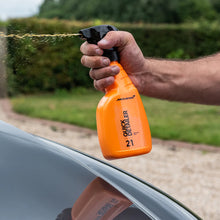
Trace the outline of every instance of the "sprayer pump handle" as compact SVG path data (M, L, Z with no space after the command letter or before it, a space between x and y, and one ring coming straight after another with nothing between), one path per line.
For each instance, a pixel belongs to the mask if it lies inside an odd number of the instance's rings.
M111 25L98 25L100 26L95 26L80 30L79 33L80 34L82 39L86 40L88 43L93 44L97 44L100 40L104 38L107 33L111 31L117 31L119 30L115 27ZM107 57L112 61L119 61L119 58L117 48L113 47L113 48L106 50L104 50L104 52L103 56Z

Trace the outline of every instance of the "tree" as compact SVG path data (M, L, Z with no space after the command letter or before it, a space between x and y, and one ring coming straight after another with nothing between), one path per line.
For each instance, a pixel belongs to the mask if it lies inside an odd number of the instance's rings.
M216 0L146 0L122 0L118 1L106 0L80 0L82 1L74 0L45 0L40 8L39 17L43 17L52 18L54 17L67 19L86 20L96 19L109 20L121 22L138 22L161 23L179 23L184 22L190 20L194 20L198 19L203 18L210 20L217 18L217 10L220 11L220 3ZM214 8L216 6L216 11Z

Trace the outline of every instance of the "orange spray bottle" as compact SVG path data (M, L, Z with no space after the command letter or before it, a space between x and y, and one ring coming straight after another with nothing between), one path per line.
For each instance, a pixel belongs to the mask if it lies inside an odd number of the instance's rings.
M101 99L97 107L96 116L98 136L103 155L107 159L112 159L128 157L143 154L150 152L152 147L150 129L144 107L139 94L136 88L119 62L119 56L118 58L117 48L112 48L108 50L104 50L103 56L108 57L111 61L111 65L117 65L120 69L120 73L116 75L114 83L110 86L106 88L105 96ZM110 31L118 31L114 26L106 25L101 25L83 29L79 32L84 40L85 38L89 43L96 44Z

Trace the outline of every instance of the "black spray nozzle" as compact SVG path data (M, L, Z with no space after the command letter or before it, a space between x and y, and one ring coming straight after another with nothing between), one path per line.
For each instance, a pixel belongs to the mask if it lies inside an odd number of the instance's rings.
M81 33L81 38L85 39L89 43L93 44L97 44L102 38L104 38L107 33L111 31L115 31L119 30L115 27L110 25L98 25L100 26L95 26L80 30L79 33L80 35Z
M100 40L104 38L107 33L111 31L117 31L119 30L115 27L110 25L98 25L100 26L95 26L80 30L79 33L81 35L80 37L88 42L88 43L93 44L97 44ZM108 50L104 50L104 54L102 55L107 57L112 61L119 61L117 50L117 48L112 48Z

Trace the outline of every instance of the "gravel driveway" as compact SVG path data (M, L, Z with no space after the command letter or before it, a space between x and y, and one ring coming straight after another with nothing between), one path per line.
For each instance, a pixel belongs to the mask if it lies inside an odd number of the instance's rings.
M156 186L169 194L184 204L204 219L215 220L220 220L220 150L212 147L186 144L179 142L169 142L157 140L153 140L153 148L151 153L143 156L136 157L117 160L108 162L121 168ZM61 123L52 122L21 116L14 113L10 110L10 106L7 100L0 100L0 119L13 125L23 130L55 141L62 144L70 146L76 149L104 160L101 153L96 132Z

